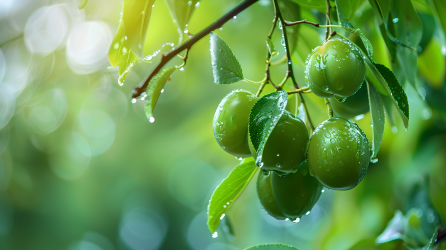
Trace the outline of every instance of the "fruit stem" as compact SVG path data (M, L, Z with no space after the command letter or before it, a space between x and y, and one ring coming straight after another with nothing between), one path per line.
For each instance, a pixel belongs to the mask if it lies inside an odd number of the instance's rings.
M150 80L162 69L165 64L182 51L186 49L190 49L194 44L209 34L216 29L220 28L224 24L238 14L259 0L245 0L240 4L217 20L213 23L198 33L194 35L171 51L163 55L160 62L151 73L147 79L145 80L143 84L135 88L132 92L132 98L137 98L143 93L144 93Z
M324 98L325 102L326 106L327 104L328 114L329 118L332 118L333 116L333 111L330 103L328 99L329 98Z
M267 81L267 77L266 77L260 81L254 81L244 78L243 81L256 84L262 84Z
M309 87L303 87L295 90L289 91L287 91L287 93L288 95L298 93L305 93L308 89L309 91Z
M327 40L331 31L331 27L329 26L331 26L330 11L331 6L330 5L329 0L326 0L326 4L327 10L326 14L327 20L327 27L326 34L326 38Z

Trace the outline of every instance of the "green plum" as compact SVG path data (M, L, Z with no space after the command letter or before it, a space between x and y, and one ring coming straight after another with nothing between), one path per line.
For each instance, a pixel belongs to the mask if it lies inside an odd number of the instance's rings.
M227 152L238 157L250 157L251 155L248 143L248 127L249 117L251 109L259 98L247 91L243 90L235 90L230 93L220 102L213 119L213 129L214 135L219 145Z
M308 164L303 164L303 166L297 171L284 176L280 176L273 171L268 172L268 176L260 172L257 182L257 193L261 204L268 214L278 220L283 220L288 219L295 222L298 222L302 216L308 214L320 197L323 187L318 180L309 174L308 169Z
M349 43L349 42L337 39L333 39L326 42L321 46L314 49L308 61L306 71L308 72L309 78L315 86L324 92L333 94L342 97L348 97L354 94L360 87L364 79L365 73L365 66L363 58L360 51L354 46ZM314 92L317 93L318 89Z
M274 170L281 174L287 174L292 172L298 168L301 163L305 160L305 151L309 136L305 125L303 121L293 115L289 112L285 110L274 129L272 131L266 142L263 150L262 161L259 167L268 171ZM253 156L257 158L257 154L251 142L249 142L249 147Z
M370 153L369 144L365 134L353 121L338 117L333 117L323 122L316 128L309 141L307 152L308 162L314 176L325 186L331 189L340 190L348 190L355 187L362 180L368 169L370 158Z
M263 208L269 215L278 220L284 220L287 218L278 206L274 195L271 183L271 171L266 176L261 170L258 175L257 184L256 183L258 197Z

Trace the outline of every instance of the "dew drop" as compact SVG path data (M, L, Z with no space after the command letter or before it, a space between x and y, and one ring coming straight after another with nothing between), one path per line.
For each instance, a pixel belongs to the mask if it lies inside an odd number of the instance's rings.
M184 67L183 67L179 69L181 70L179 71L184 71Z
M195 8L198 8L200 6L200 2L198 2L195 4Z
M222 216L220 218L221 221L225 216L225 214L222 214Z
M218 236L217 232L215 232L212 234L212 238L217 238Z
M236 19L237 17L238 16L233 16L233 19Z
M152 115L149 119L150 124L151 123L154 123L155 121L155 119Z
M297 218L291 222L296 223L300 222L300 218Z
M137 102L137 99L135 98L133 98L131 102L133 103L133 104Z

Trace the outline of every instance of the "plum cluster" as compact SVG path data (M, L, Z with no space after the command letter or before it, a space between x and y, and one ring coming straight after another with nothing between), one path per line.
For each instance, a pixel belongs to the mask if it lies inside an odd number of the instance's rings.
M320 197L324 187L336 190L348 190L354 188L363 178L367 171L371 157L369 143L364 133L357 124L350 120L346 119L368 111L367 87L363 84L365 72L365 65L360 53L347 42L340 40L329 40L321 46L314 49L307 62L306 74L309 87L313 93L321 97L330 98L334 111L342 117L332 117L318 125L310 136L304 122L296 116L296 102L289 102L283 114L271 132L264 145L261 163L257 166L262 169L257 177L257 193L261 204L268 214L278 220L288 219L296 222L311 210ZM248 127L251 110L260 98L245 90L235 90L226 96L219 105L215 114L213 122L213 131L218 144L227 152L237 157L257 157L257 152L251 142ZM342 99L349 97L345 102L338 102L334 97Z

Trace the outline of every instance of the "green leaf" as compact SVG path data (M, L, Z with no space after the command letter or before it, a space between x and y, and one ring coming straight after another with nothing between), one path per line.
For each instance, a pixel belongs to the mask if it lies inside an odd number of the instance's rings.
M408 248L412 250L430 250L434 249L434 245L438 235L438 227L434 232L431 238L430 239L429 243L423 247L419 248L415 248L409 247Z
M321 9L320 10L326 9L326 1L324 0L292 0L295 2L305 7Z
M409 105L406 93L398 81L394 73L384 65L374 62L372 58L373 52L371 46L369 53L372 53L372 55L370 56L368 55L352 42L346 38L342 36L345 40L346 39L362 53L366 66L366 80L370 83L382 94L390 97L394 105L397 107L398 113L402 119L403 122L406 129L408 128L409 114Z
M144 43L153 4L156 0L142 0L138 1L128 0L123 1L120 23L118 29L110 46L108 54L108 58L112 67L119 66L119 77L118 81L121 86L134 64L143 58Z
M150 122L154 121L153 115L153 111L159 97L164 86L166 82L174 71L178 68L174 67L168 67L170 68L165 68L165 69L154 76L147 85L145 101L145 113Z
M244 249L247 250L299 250L298 248L291 246L283 244L259 244L261 245L257 245Z
M362 1L358 0L337 0L335 1L337 10L339 23L343 26L349 27L353 28L353 27L350 22L350 21L355 15L356 11L359 7L360 6Z
M373 129L372 151L371 160L373 162L377 162L373 159L375 159L379 150L382 141L384 130L385 117L384 112L384 105L382 100L381 95L371 84L367 83L369 99L370 112L371 116L371 125Z
M384 243L404 238L404 231L407 225L407 220L401 211L397 210L394 216L388 224L386 228L382 234L377 237L376 242L378 244Z
M283 91L274 92L264 96L259 99L256 103L251 110L248 129L249 129L249 135L252 143L257 153L256 161L255 162L257 166L261 167L263 163L262 162L262 156L264 147L267 140L272 131L277 124L280 118L283 114L285 110L288 100L288 96L286 91L282 90Z
M423 26L419 17L412 4L412 0L393 0L392 13L393 21L395 24L396 32L396 36L399 41L412 47L417 48L422 36ZM397 46L396 49L397 60L406 78L412 85L415 89L415 81L417 73L417 52L414 50L406 48L402 46Z
M376 63L371 62L366 56L366 76L367 80L373 84L382 94L388 95L392 100L397 109L400 116L406 129L408 128L409 114L409 105L406 93L391 70L383 65ZM382 90L386 91L383 93Z
M212 32L210 35L210 46L212 67L213 69L214 80L216 84L229 84L237 82L243 80L243 75L241 66L237 59L234 55L232 51L229 47L216 33Z
M267 37L266 42L268 49L268 50L272 57L277 56L278 54L278 53L275 49L274 45L272 41L269 37Z
M173 20L176 25L178 29L178 32L180 36L180 43L183 39L183 34L188 33L187 28L188 23L190 19L195 8L199 6L199 0L164 0L167 4L168 8Z
M386 30L381 34L387 34L387 37L398 46L386 43L392 56L395 49L395 57L393 58L394 66L394 70L401 69L401 74L398 74L400 82L402 82L407 79L415 88L417 57L416 48L417 48L422 36L422 24L420 19L412 4L412 0L369 0L378 17L380 24L384 23Z
M423 30L421 39L419 45L418 50L418 54L422 53L428 45L432 39L433 36L436 28L435 18L430 14L419 12L418 13L418 14L422 22L423 27L422 30Z
M208 209L208 219L207 224L209 229L211 233L215 233L220 222L226 212L236 200L248 184L257 171L257 167L255 166L253 158L247 158L242 161L242 163L232 170L226 179L224 179L214 191L209 202Z
M433 15L434 15L437 25L436 25L442 39L442 44L445 45L446 41L445 42L446 28L446 2L442 0L427 0L431 9ZM442 51L444 56L445 55L445 51Z
M276 0L279 2L277 2L283 17L285 21L294 21L301 20L301 17L300 6L291 0ZM290 52L293 52L297 45L297 43L299 36L299 30L301 25L297 25L281 27L281 23L279 21L279 27L286 29L289 49ZM282 44L284 44L283 41Z

